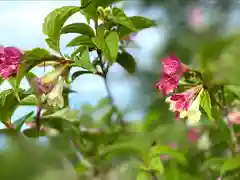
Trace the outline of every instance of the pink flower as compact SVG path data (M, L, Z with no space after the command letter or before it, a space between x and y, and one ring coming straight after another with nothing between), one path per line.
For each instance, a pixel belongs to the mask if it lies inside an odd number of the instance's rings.
M178 75L172 75L172 76L165 74L163 74L161 79L160 80L156 85L158 89L162 91L162 92L165 96L170 93L174 91L173 90L177 88L178 87L178 83L180 78Z
M223 180L223 178L222 177L218 177L218 179L216 180Z
M180 79L184 72L188 71L188 67L184 64L174 55L169 55L169 56L162 59L161 62L161 63L163 67L162 77L158 83L156 85L159 90L162 91L163 94L166 95L174 91L177 87Z
M36 83L38 92L41 94L45 94L51 91L52 90L54 85L52 84L44 84L41 82L41 78L37 78L39 77L35 78L34 80Z
M228 121L233 124L240 124L240 112L234 111L232 113L231 111L228 115Z
M23 55L23 53L18 49L14 47L2 47L1 45L0 50L0 76L5 79L6 79L17 74L18 70L18 67L20 63L21 58Z
M190 141L195 144L198 140L200 138L200 134L199 129L195 128L190 128L187 133L187 136Z
M195 125L199 121L201 116L201 112L199 111L200 99L201 93L203 92L202 85L198 85L200 86L196 86L186 91L181 93L177 93L171 96L166 99L166 102L170 104L170 108L169 108L171 111L176 113L176 119L178 119L188 117L188 125Z

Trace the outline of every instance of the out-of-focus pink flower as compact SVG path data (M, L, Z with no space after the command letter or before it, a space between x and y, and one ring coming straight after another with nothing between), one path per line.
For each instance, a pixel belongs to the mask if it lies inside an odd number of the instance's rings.
M6 47L0 46L0 76L5 79L6 79L17 74L19 65L20 63L21 58L23 55L23 54L18 48L12 47Z
M180 79L184 72L188 71L188 67L184 64L174 55L169 55L169 56L162 59L161 62L161 63L163 67L162 77L158 83L156 85L159 90L162 91L163 94L166 95L174 91L177 87Z
M188 14L188 22L189 24L194 30L199 31L204 30L206 28L205 17L204 9L199 7L196 7L189 9Z
M219 176L217 180L222 180L224 179L220 176L220 178Z
M231 111L228 115L228 121L233 124L240 124L240 112L234 111L232 113Z
M26 122L25 124L30 128L35 128L36 127L36 123L34 122ZM41 131L44 131L44 127L42 125L40 128Z
M189 130L188 128L187 134L187 138L194 144L197 142L200 137L200 134L199 129L195 128L190 128Z

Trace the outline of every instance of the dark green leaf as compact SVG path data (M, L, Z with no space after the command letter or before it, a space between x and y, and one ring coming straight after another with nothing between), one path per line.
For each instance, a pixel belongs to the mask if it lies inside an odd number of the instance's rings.
M80 35L81 36L78 36L70 41L67 45L67 47L78 46L82 45L83 46L94 46L93 42L92 41L88 36L84 36Z
M227 158L223 157L220 157L216 158L211 158L205 161L203 165L204 168L213 170L218 171L219 171L222 165L223 165Z
M92 72L88 71L77 71L73 73L72 76L72 81L76 79L78 77L85 74L92 74Z
M73 33L77 33L81 34L85 36L94 37L95 35L95 34L92 28L88 25L84 23L72 23L74 24L70 24L64 27L63 27L61 32L62 34Z
M75 61L74 65L76 65L90 71L95 72L97 71L95 69L91 62L88 49L86 47L85 49L80 55L80 57L78 56L75 57Z
M209 119L212 120L213 120L212 113L212 108L210 96L207 90L203 90L203 91L200 98L201 98L200 103L200 105L204 110L208 116Z
M135 60L132 55L125 51L122 51L124 52L118 54L117 61L117 63L121 65L124 69L126 69L128 73L132 74L136 72L136 64Z
M33 117L34 113L34 111L31 111L31 112L16 120L13 124L16 130L19 131L20 131L23 125L28 119Z
M60 41L61 29L68 18L72 15L80 10L80 7L74 6L63 6L65 7L58 8L53 11L45 17L44 22L42 27L43 33L50 39L47 41L51 41L50 45L51 44L50 48L52 48L58 52L60 51L60 44L59 46Z

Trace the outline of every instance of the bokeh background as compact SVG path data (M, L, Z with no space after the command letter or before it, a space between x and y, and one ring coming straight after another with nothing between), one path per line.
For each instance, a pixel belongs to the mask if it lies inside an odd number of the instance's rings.
M155 87L155 85L158 81L161 73L160 60L169 53L174 52L185 63L193 67L197 67L198 65L194 58L199 49L212 41L230 33L237 32L240 24L239 13L240 2L236 0L132 0L128 0L119 5L125 9L127 15L139 15L149 17L157 21L157 27L146 29L140 32L133 38L135 43L130 44L128 50L135 58L137 63L137 72L133 75L129 75L123 68L118 65L114 65L111 69L108 78L109 86L116 104L124 114L124 119L130 121L139 121L143 122L145 131L153 131L166 124L174 124L175 122L172 114L165 103L164 99ZM0 43L5 46L15 46L25 50L29 50L36 47L40 47L47 48L42 31L42 24L45 16L56 8L71 5L79 5L79 1L29 1L12 0L8 1L0 1ZM69 96L71 108L82 110L81 106L86 104L94 106L101 99L107 95L104 83L101 78L91 75L85 75L76 79L72 85L72 89L78 92ZM175 131L175 136L167 135L169 128L163 130L162 138L158 133L160 140L169 143L177 140L178 133ZM13 119L16 119L35 109L34 107L19 107L14 114ZM63 47L73 36L67 35L62 38L62 49L65 54L70 53L73 49ZM73 15L68 23L76 21L85 21L83 16L77 15ZM40 76L46 72L42 69L35 69L34 72ZM0 88L1 90L11 87L5 82ZM22 85L23 88L28 88L28 84L25 80ZM178 126L180 132L182 127Z

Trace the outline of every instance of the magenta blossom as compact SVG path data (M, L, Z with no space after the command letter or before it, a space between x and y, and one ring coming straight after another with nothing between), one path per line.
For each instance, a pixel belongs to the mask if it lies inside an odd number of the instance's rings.
M0 76L4 79L6 79L17 74L19 65L20 63L21 58L23 55L23 53L18 49L14 47L5 47L1 46L0 49Z
M161 79L160 80L156 85L158 89L162 91L162 92L165 96L170 93L174 91L173 90L177 88L178 87L178 83L180 78L178 75L172 75L172 76L165 74L163 74Z
M174 55L171 55L167 57L162 59L161 62L161 63L163 67L162 77L160 81L156 85L158 88L165 96L170 93L174 91L177 87L179 83L179 81L182 76L184 72L188 71L188 67L184 64Z

